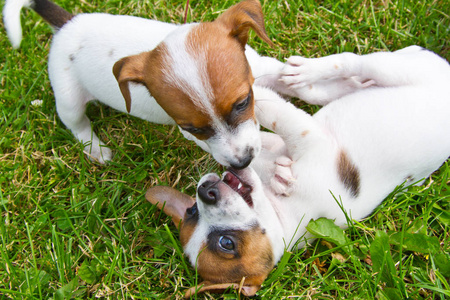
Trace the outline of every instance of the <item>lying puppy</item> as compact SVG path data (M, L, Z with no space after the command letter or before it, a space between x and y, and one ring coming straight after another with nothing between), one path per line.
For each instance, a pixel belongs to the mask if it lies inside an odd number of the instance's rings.
M219 163L239 169L247 166L260 150L259 126L254 115L254 103L252 87L254 78L246 57L256 65L252 69L264 71L283 67L283 63L267 58L260 58L252 48L245 51L249 30L253 29L260 38L271 44L266 32L259 0L246 0L230 8L213 22L194 24L177 25L128 16L118 16L97 13L73 15L48 0L6 0L3 12L5 26L13 46L18 48L21 38L20 12L23 6L31 7L56 29L49 56L49 75L55 96L58 115L62 121L82 143L88 143L84 150L101 163L111 159L111 152L92 130L90 122L85 113L86 103L96 99L116 109L155 123L166 124L177 124L186 137L195 141L205 150L211 153Z
M201 291L221 289L230 286L238 287L246 295L254 294L283 254L285 246L304 245L303 238L310 238L305 228L310 220L323 217L333 219L338 226L346 226L346 217L339 203L351 218L359 220L371 213L398 185L416 183L427 177L450 156L450 65L432 52L413 46L391 53L376 53L362 56L346 53L314 59L295 57L289 59L283 71L282 80L306 100L315 103L330 103L312 116L284 101L272 91L255 87L256 111L258 119L263 126L274 131L263 135L263 150L247 169L226 171L221 178L215 174L207 174L200 180L195 201L190 197L168 187L155 187L148 190L146 198L164 210L180 228L180 237L185 253L204 281ZM190 289L188 296L196 290Z

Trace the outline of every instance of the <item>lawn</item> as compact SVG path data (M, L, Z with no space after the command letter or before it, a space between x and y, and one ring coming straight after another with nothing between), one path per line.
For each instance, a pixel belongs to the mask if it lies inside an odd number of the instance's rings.
M52 36L51 28L32 11L24 11L22 15L24 37L20 50L13 50L8 42L3 25L0 25L0 245L0 299L39 299L94 298L121 299L182 298L183 290L197 283L196 272L183 257L178 240L178 232L168 218L145 200L144 195L147 188L157 184L169 185L193 195L197 181L205 172L221 170L209 154L203 153L194 143L184 140L177 128L151 124L98 104L89 105L88 113L98 133L115 153L112 163L104 165L89 161L83 153L83 148L61 122L56 113L53 93L48 78L46 60ZM329 224L315 233L322 238L297 252L286 252L278 267L273 270L256 297L263 299L295 297L310 299L448 299L450 295L450 167L448 161L420 186L394 193L368 218L360 222L353 222L347 230L339 231ZM290 0L276 1L262 0L268 34L275 44L271 48L253 35L249 43L262 54L284 59L294 54L313 57L348 51L361 54L382 50L394 50L414 44L428 48L450 60L450 6L446 0L421 1L411 0L340 0ZM186 0L109 0L55 0L70 12L103 12L132 15L179 23L183 22ZM191 0L187 21L211 21L237 0L221 0L199 1ZM239 297L233 290L221 295L201 295L199 299L232 298ZM312 113L319 108L298 103L307 111Z

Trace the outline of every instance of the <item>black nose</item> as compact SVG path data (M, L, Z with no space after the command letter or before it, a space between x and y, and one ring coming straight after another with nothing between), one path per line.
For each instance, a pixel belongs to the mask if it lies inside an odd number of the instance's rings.
M248 147L245 152L245 156L239 160L239 162L235 164L231 164L231 167L235 169L243 169L247 167L250 164L254 157L254 149L249 147Z
M218 200L220 200L220 192L216 185L217 182L213 181L206 181L199 186L197 190L198 195L201 201L205 203L205 204L209 204L211 205L217 203Z

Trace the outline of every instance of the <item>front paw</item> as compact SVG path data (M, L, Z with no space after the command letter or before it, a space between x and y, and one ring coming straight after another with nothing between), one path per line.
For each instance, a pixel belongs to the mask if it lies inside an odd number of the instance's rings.
M331 78L335 77L336 70L334 68L330 68L324 58L320 59L314 58L306 58L298 56L292 56L287 61L281 72L281 76L280 81L284 83L297 97L312 104L325 104L328 100L328 87Z
M323 79L323 76L320 72L315 65L315 59L311 58L306 58L299 56L291 56L287 61L284 67L281 72L281 76L280 80L285 84L291 88L294 89L302 88L315 83L321 79Z
M277 158L275 162L275 168L274 175L270 182L270 186L276 195L289 196L294 189L294 183L297 181L293 174L291 168L293 161L289 158L285 156L280 156L282 157Z
M95 145L89 145L85 146L84 151L85 154L92 160L96 161L101 164L104 164L112 160L112 151L107 147L102 144L97 144Z

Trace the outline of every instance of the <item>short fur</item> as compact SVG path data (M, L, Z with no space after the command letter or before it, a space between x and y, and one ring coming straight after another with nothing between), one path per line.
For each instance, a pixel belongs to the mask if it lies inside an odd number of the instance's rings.
M49 55L49 75L54 92L58 114L61 120L85 146L85 152L101 163L112 159L112 153L91 129L91 124L85 113L87 102L98 100L116 109L155 123L178 125L184 136L193 140L205 150L210 152L219 163L237 168L245 168L260 151L259 125L254 117L254 104L252 88L254 79L247 57L257 66L261 61L255 51L246 48L249 30L253 29L262 40L271 43L265 31L261 6L258 0L245 0L233 6L212 22L178 25L129 16L118 16L98 13L73 15L48 0L6 0L3 12L5 25L10 39L14 47L19 47L21 38L20 11L22 7L31 7L56 29ZM282 64L275 60L267 60L281 68Z
M204 263L201 253L210 243L209 233L220 228L223 239L214 246L226 252L232 250L240 253L242 245L250 249L258 247L260 242L249 238L244 242L232 236L234 231L251 231L256 225L264 232L262 240L269 239L275 263L280 259L286 247L303 246L304 240L310 237L305 228L310 220L324 217L333 219L337 225L345 227L347 220L340 204L351 219L359 220L367 216L399 185L408 185L425 179L450 156L450 66L446 61L428 50L413 46L394 52L383 52L360 56L350 53L345 53L314 59L291 57L280 74L282 81L299 97L311 103L328 104L312 116L286 102L271 90L255 87L256 113L261 125L276 132L263 134L261 153L248 168L238 171L226 171L222 178L215 174L206 174L198 184L195 222L190 222L189 234L184 234L183 224L180 231L184 236L184 249L192 264L200 268ZM229 274L223 268L232 268L237 258L231 257L225 263L217 254L216 266L208 256L209 269L201 268L204 285L201 291L212 290L227 286L240 289L247 295L256 292L267 275L265 269L260 275L247 273L240 280L233 277L219 279L210 276L219 266L224 274ZM164 200L156 193L161 187L154 187L147 192L147 199L153 203ZM267 255L255 252L253 261L263 261ZM179 205L176 196L170 205ZM178 217L189 221L190 214ZM195 287L186 294L195 293ZM179 212L187 209L179 207Z

